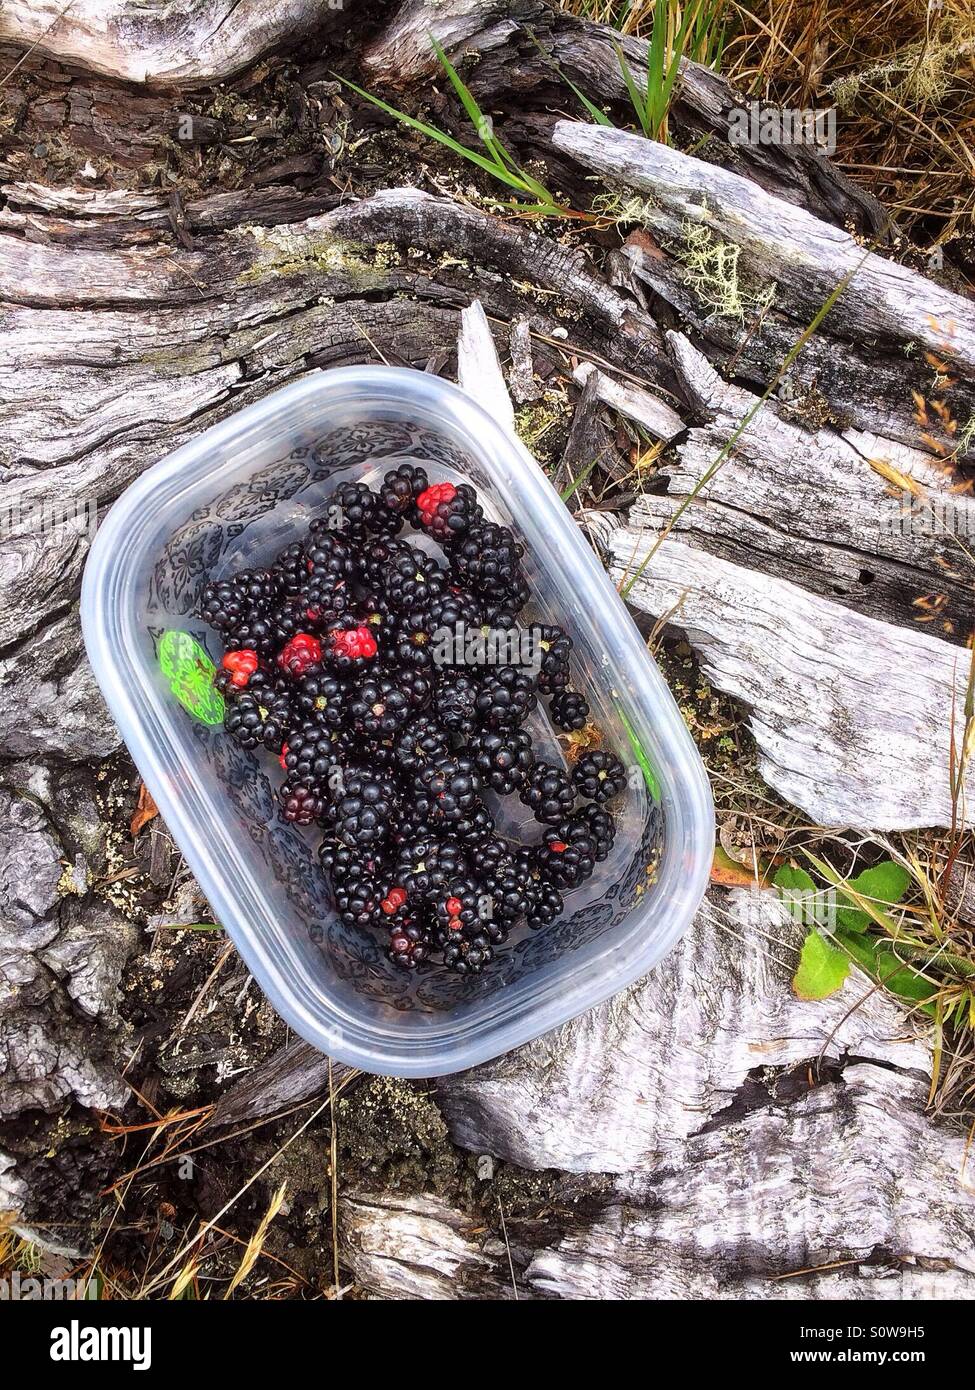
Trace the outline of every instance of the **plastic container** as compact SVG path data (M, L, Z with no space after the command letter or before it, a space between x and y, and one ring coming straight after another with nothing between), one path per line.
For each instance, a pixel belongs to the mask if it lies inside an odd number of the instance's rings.
M216 914L277 1011L297 1033L338 1060L372 1072L406 1076L438 1075L469 1067L526 1042L605 999L646 973L680 938L704 894L713 847L713 810L705 772L670 693L622 603L558 496L531 457L461 390L430 375L402 369L363 367L312 373L217 425L149 470L113 505L92 546L83 584L82 617L88 655L130 753ZM190 634L219 662L221 644L193 614L205 579L271 560L346 476L372 481L405 460L421 460L432 480L469 478L490 513L517 531L527 546L525 569L534 594L527 616L561 623L574 637L573 682L589 699L607 745L635 770L621 810L614 851L585 886L567 895L564 916L546 930L516 932L488 971L468 981L440 970L411 975L387 962L379 941L338 922L314 855L315 835L278 822L273 793L281 778L275 758L239 749L172 658L194 644L166 634ZM560 757L546 714L540 708L534 731Z

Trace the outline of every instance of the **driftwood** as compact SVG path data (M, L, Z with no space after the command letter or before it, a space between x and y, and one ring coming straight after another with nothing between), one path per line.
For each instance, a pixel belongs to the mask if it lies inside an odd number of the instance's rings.
M566 456L574 477L621 417L668 444L650 490L628 515L588 513L583 519L617 579L634 576L663 525L674 529L633 582L631 604L684 629L710 680L746 703L769 783L820 821L886 828L947 820L947 716L964 683L970 587L950 542L890 526L889 467L909 476L960 532L972 505L942 474L928 352L951 369L940 385L957 420L971 401L971 305L883 260L859 263L849 288L774 398L756 413L701 496L678 514L838 275L883 234L883 213L813 149L727 145L728 84L688 65L672 121L679 145L702 141L706 161L557 118L573 106L554 64L594 100L626 109L612 33L527 0L368 6L360 36L319 3L135 5L86 0L67 9L5 5L0 32L19 71L3 88L13 121L0 223L0 497L6 545L0 575L0 789L0 1110L6 1135L42 1111L125 1109L133 1041L118 1014L125 965L146 943L97 890L108 869L96 798L98 764L120 745L82 656L75 609L91 508L103 508L147 466L228 413L308 370L380 358L460 376L505 421L510 417L492 334L519 406L548 388L570 393L579 415ZM378 1296L454 1297L971 1296L975 1214L962 1137L924 1114L931 1058L920 1023L856 972L833 1000L807 1005L790 994L798 931L767 894L713 892L683 944L646 982L547 1039L434 1089L456 1145L536 1173L559 1170L558 1199L506 1217L488 1185L476 1210L359 1182L342 1194L343 1262ZM603 265L576 247L439 190L436 196L371 170L361 198L350 193L344 106L331 70L363 43L357 78L435 99L428 32L444 41L512 145L580 205L611 185L651 210L616 209L624 239ZM776 300L743 324L709 314L688 280L681 239L706 200L712 229L761 287L776 278ZM206 112L205 88L288 47L295 137L285 158L240 115ZM227 1087L210 1123L219 1132L299 1103L327 1087L327 1064L296 1042ZM257 171L171 191L142 177L150 159L178 166L249 138L268 147ZM40 134L78 155L71 179L48 176L33 152ZM0 1207L30 1207L31 1190L0 1152ZM77 511L55 529L37 530L35 509L54 497ZM788 229L809 240L801 285ZM195 113L185 146L176 133L182 109ZM625 41L634 66L646 49ZM930 403L924 424L913 389Z
M476 1153L493 1153L521 1166L564 1170L563 1199L542 1224L507 1217L507 1248L483 1223L436 1200L368 1192L351 1194L342 1203L348 1260L358 1280L383 1297L511 1297L510 1251L519 1295L562 1298L733 1297L829 1298L970 1297L975 1287L975 1200L964 1178L964 1138L923 1118L929 1055L900 1009L857 972L830 1001L805 1005L791 997L787 985L801 937L772 894L738 891L708 900L682 944L647 980L591 1014L507 1058L439 1083L437 1092L455 1140Z

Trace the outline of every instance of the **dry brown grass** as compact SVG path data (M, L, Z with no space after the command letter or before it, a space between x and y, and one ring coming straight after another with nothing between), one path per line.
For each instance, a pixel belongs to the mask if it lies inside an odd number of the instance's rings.
M750 96L798 107L836 105L838 110L836 163L879 198L917 245L930 250L972 233L975 210L975 0L759 0L747 4L729 0L724 11L727 29L721 70ZM567 10L638 35L648 35L654 0L561 0ZM660 0L677 10L678 0Z

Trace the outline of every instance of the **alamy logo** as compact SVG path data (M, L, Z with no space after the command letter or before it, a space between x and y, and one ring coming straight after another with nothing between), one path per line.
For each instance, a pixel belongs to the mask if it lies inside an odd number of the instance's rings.
M97 1281L83 1279L39 1277L14 1270L8 1277L0 1278L0 1301L23 1302L28 1301L75 1301L98 1298Z
M752 146L773 145L783 146L806 145L817 146L832 156L836 149L836 107L811 109L763 107L759 101L751 100L747 106L732 108L728 120L728 139L733 146L748 145Z
M459 620L453 628L443 627L432 634L430 651L437 667L452 666L518 666L537 675L540 668L543 647L540 630L533 628L514 628L472 627Z
M134 1370L148 1370L151 1365L151 1327L83 1326L75 1319L66 1326L55 1327L51 1333L50 1360L55 1361L82 1362L130 1362Z

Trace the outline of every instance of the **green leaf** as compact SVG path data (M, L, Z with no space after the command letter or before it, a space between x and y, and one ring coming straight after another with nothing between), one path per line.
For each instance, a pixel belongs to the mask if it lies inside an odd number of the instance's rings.
M931 999L937 991L937 987L899 960L892 945L878 938L860 935L857 931L842 931L837 932L837 938L861 966L888 991L906 1000L923 1003Z
M791 891L816 892L816 886L810 875L801 868L785 864L779 868L774 877L773 882L777 888Z
M823 920L818 911L818 904L821 894L812 878L804 869L786 864L780 867L774 876L773 883L793 918L803 926Z
M793 979L793 991L798 998L804 1000L822 1000L835 993L844 983L847 977L850 963L847 954L830 944L816 930L808 932L802 948L799 967Z
M904 867L891 860L886 860L863 871L847 885L860 897L881 903L896 904L903 897L910 883L910 874ZM854 897L838 886L837 920L839 925L851 931L860 932L866 931L871 921L869 914L857 905Z
M649 137L650 133L650 121L647 106L636 84L622 48L617 45L616 52L622 75L626 86L630 101L637 115L644 134Z

